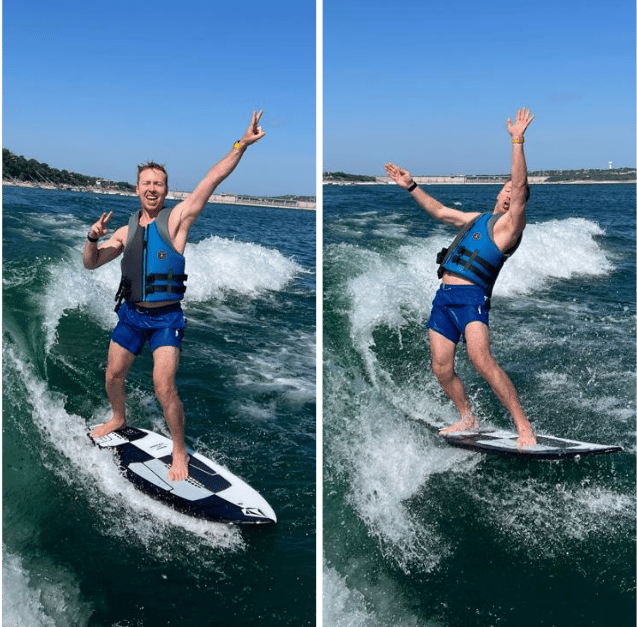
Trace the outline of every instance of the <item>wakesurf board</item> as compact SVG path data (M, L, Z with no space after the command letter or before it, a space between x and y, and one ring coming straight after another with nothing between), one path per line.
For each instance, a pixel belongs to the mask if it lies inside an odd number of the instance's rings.
M277 518L272 508L260 494L246 483L215 462L188 448L190 459L188 468L189 476L185 481L172 482L167 479L172 460L172 440L152 431L127 426L93 441L98 447L113 451L125 477L139 489L150 496L166 503L177 511L196 517L217 522L241 524L264 524L277 522Z
M528 447L517 447L518 434L510 431L495 430L475 432L462 431L440 434L450 445L479 452L542 459L557 459L619 452L623 450L621 446L607 445L583 442L544 435L536 435L537 445Z

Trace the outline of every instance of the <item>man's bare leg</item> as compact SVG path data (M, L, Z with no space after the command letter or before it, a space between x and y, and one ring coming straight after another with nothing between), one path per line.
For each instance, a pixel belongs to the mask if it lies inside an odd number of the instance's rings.
M502 404L510 412L518 432L517 446L523 447L536 445L536 437L532 426L523 410L514 386L509 377L497 363L491 353L489 328L482 322L475 321L468 324L465 330L465 335L469 357L479 374L487 381Z
M112 418L105 423L95 428L90 435L94 439L102 437L126 425L126 412L125 408L126 398L125 385L127 376L135 357L132 353L115 342L111 341L109 348L107 368L105 377L107 394L112 410Z
M156 395L162 407L167 425L170 431L173 442L173 462L167 478L171 481L182 481L188 477L188 467L189 459L185 443L185 416L182 404L178 396L175 380L179 362L179 349L172 346L160 346L153 353L154 362L153 377Z
M466 395L464 385L457 375L454 367L456 344L440 334L430 329L429 334L432 359L432 369L445 393L449 396L459 412L461 417L459 421L439 431L442 434L460 431L477 431L479 427L477 420Z

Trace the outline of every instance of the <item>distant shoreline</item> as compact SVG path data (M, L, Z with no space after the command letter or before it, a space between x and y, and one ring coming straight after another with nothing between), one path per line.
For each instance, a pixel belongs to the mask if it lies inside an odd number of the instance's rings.
M637 181L637 169L629 167L620 168L565 170L553 170L531 171L527 173L527 180L529 185L553 184L630 184L634 185ZM419 185L501 185L510 180L510 173L499 173L495 174L460 174L412 175L415 182ZM354 184L377 185L396 184L388 175L370 175L350 173L341 171L324 171L323 176L323 184L349 185Z
M213 194L208 202L210 204L230 204L242 206L259 206L276 208L293 209L309 211L316 211L316 201L309 201L285 199L270 197L255 197L232 194ZM9 180L3 179L3 186L79 192L106 195L112 195L136 197L135 193L121 190L95 187L85 187L65 185L58 186L49 184ZM167 200L183 200L191 192L169 191Z
M602 184L600 185L615 184L633 185L637 184L637 180L621 181L574 180L572 181L529 181L529 185L567 185L590 184ZM398 185L393 182L375 181L371 182L365 181L354 182L350 181L323 181L323 185L348 186L375 186ZM501 185L504 181L447 181L442 180L433 182L417 183L421 185ZM419 177L413 177L416 182Z

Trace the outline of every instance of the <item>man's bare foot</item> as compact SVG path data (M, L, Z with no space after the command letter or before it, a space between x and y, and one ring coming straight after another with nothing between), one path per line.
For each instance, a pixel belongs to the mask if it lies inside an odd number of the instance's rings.
M518 432L517 447L525 447L536 446L537 442L535 434L532 428L528 429L524 429Z
M444 435L444 434L462 431L479 431L479 425L477 420L475 416L471 413L463 417L457 422L446 428L439 430L439 434Z
M177 482L182 481L188 478L188 465L190 461L190 456L186 453L183 455L175 455L173 451L173 462L168 474L168 480L172 482Z
M126 419L110 418L112 419L98 426L89 434L92 439L97 439L105 436L111 433L116 430L126 426Z

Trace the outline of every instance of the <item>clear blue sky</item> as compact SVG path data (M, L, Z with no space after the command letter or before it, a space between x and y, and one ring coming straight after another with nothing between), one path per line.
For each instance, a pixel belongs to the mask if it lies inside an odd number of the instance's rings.
M537 115L527 132L526 153L530 169L606 168L611 160L614 167L635 167L635 0L609 0L603 3L586 0L537 0L533 2L440 0L405 0L401 3L373 0L323 0L324 170L383 175L383 164L390 160L410 170L412 174L497 173L509 171L510 151L505 119L526 105Z
M316 10L314 2L294 1L253 2L249 1L174 0L89 2L76 0L60 0L56 2L5 0L3 6L3 147L58 168L134 183L137 163L151 159L167 164L172 189L192 189L214 163L223 157L246 129L254 109L265 109L261 122L267 136L248 151L238 168L217 191L270 195L283 194L315 195L316 177Z

